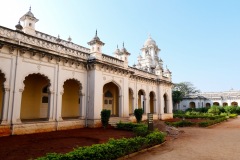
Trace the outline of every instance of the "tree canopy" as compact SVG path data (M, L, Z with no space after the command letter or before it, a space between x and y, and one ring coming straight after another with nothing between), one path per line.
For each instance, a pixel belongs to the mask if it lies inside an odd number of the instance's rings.
M184 97L190 94L199 93L200 91L201 90L197 90L191 82L182 82L178 83L175 83L173 89L172 95L174 104L179 103L181 100L182 102L183 97Z

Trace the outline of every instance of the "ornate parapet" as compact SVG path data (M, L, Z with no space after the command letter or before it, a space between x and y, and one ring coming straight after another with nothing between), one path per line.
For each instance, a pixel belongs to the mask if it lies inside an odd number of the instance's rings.
M123 66L124 65L124 61L118 59L104 54L102 54L102 61L117 65Z
M0 26L0 39L3 39L8 42L13 43L16 45L24 44L27 45L31 45L31 47L41 48L41 49L52 53L57 55L64 56L70 56L79 58L88 59L90 52L91 51L87 48L80 46L68 41L62 40L59 41L59 39L55 37L39 32L36 32L36 36L29 35L24 33L13 30Z

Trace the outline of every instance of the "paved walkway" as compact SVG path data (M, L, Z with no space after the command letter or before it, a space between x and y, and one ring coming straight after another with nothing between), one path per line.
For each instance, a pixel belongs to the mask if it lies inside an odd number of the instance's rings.
M213 126L209 128L197 128L193 127L179 128L185 132L175 138L173 138L164 145L146 152L145 153L141 153L129 159L146 160L240 160L240 116L236 119L232 119L217 125Z

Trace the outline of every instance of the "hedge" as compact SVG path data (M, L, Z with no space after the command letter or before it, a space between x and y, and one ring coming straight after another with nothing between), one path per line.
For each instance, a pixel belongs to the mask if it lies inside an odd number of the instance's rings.
M91 146L81 147L78 148L71 152L64 154L50 153L43 157L38 158L37 160L90 160L100 160L98 159L105 160L116 159L123 156L140 150L146 148L162 143L164 141L166 134L162 132L156 131L155 131L145 136L147 137L136 137L127 139L125 138L114 140L116 139L110 139L107 143L101 144L96 144Z
M201 127L207 127L211 125L213 125L217 123L219 123L228 119L225 117L221 117L223 118L219 118L214 120L209 120L204 122L200 122L197 124Z
M177 127L181 127L192 126L196 124L196 123L188 121L180 121L176 122L165 122L166 124L172 126Z
M117 129L125 130L132 131L134 130L132 129L136 127L147 126L146 124L134 123L128 122L130 123L124 123L120 122L118 123L117 124Z

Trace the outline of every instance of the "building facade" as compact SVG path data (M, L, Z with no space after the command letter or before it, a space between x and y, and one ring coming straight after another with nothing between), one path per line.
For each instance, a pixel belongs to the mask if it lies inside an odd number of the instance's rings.
M134 121L133 112L135 108L144 108L144 119L148 113L153 113L155 119L163 119L172 118L172 91L171 72L167 69L163 69L162 64L162 60L158 56L160 50L153 39L150 36L146 41L142 49L142 55L138 57L138 63L132 67L128 65L128 58L130 54L124 46L120 49L117 48L113 57L102 53L102 48L104 44L100 39L96 33L92 40L88 43L91 48L86 48L71 42L71 38L65 40L40 32L35 29L35 25L38 20L30 10L22 16L15 30L0 26L0 83L2 88L0 91L0 117L1 121L0 130L0 135L24 134L87 127L97 127L101 125L100 116L102 109L110 109L112 117L127 118Z
M188 95L188 96L183 98L178 107L177 105L175 108L181 110L185 110L188 108L195 108L210 107L214 105L215 106L239 106L240 102L240 91L232 90L228 90L230 91L220 92L210 92L200 93Z

